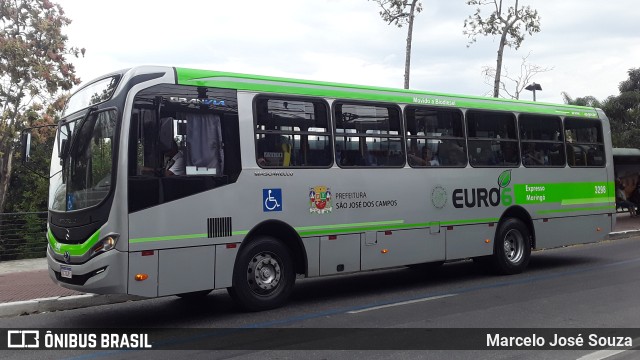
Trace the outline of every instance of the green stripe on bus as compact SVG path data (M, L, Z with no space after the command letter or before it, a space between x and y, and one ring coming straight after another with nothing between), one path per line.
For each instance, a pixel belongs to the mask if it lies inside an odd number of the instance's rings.
M378 228L381 226L385 226L395 228L393 225L403 224L404 220L390 220L392 221L370 222L343 224L324 225L300 227L295 228L297 232L316 233L330 233L354 231L355 228L359 231L368 231L368 229ZM130 243L141 243L158 241L177 240L200 238L207 238L207 234L189 234L187 235L178 235L170 236L152 237L138 238L130 239ZM231 235L245 235L249 233L249 230L241 230L237 231L233 231ZM308 231L310 230L319 230L317 231Z
M208 236L205 232L200 234L188 234L182 235L166 236L154 237L136 238L128 240L131 243L136 243L153 242L157 241L180 240L186 239L203 238L207 238Z
M53 251L59 254L63 254L67 252L72 256L82 256L94 246L100 239L100 230L97 231L87 239L84 243L80 244L65 244L58 242L53 234L50 229L48 229L47 236L50 245Z
M591 211L606 210L611 210L615 209L615 205L608 205L606 206L588 207L578 208L560 209L546 210L542 210L536 211L536 213L541 215L546 214L561 213L572 212Z
M589 204L606 203L610 203L615 201L615 198L605 197L607 198L595 198L577 199L563 200L560 204L564 206L567 205L576 205Z
M395 230L414 228L421 228L442 225L463 225L468 224L498 222L499 218L485 218L481 219L471 219L439 222L435 221L405 224L403 220L396 220L373 222L351 223L324 225L296 227L294 228L301 236L328 235L343 233L372 231ZM139 243L172 240L180 240L198 238L206 238L208 234L191 234L189 235L181 235L139 238L130 239L130 243ZM231 235L245 235L249 233L249 230L241 230L237 231L233 231Z
M300 231L314 230L325 229L332 229L349 228L358 227L379 226L384 225L403 224L405 220L392 220L388 221L373 222L353 223L343 224L323 225L313 226L295 227L295 230Z
M498 222L501 218L481 218L477 219L471 219L440 221L433 221L417 223L407 223L403 220L394 220L374 222L349 223L294 227L300 236L317 236L372 231L397 230L416 228L422 228L436 226L467 225ZM130 239L130 243L141 243L158 241L177 240L182 240L198 238L207 238L207 234L189 234L185 235L181 235L139 238ZM558 212L572 212L604 210L614 209L614 206L607 205L607 206L550 210L545 210L537 211L538 214L544 214ZM238 230L232 232L232 235L245 235L249 233L249 230Z
M499 218L485 218L483 219L472 219L462 220L448 221L444 221L440 222L440 225L464 225L468 224L485 223L490 223L499 221Z

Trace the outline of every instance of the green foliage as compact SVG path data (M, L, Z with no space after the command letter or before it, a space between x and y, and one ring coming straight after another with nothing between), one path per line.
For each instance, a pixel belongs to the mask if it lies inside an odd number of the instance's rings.
M70 90L73 85L79 84L79 80L75 75L75 70L72 64L66 60L65 56L71 54L77 57L80 53L84 54L84 49L70 48L66 46L67 37L61 33L61 29L72 21L65 16L61 6L46 0L17 0L0 2L0 17L4 26L0 29L0 48L2 55L0 59L0 75L2 79L0 86L0 97L5 101L14 105L12 109L16 111L26 98L46 94L54 94L59 90Z
M599 100L592 96L578 97L574 99L566 92L561 92L565 103L568 104L580 106L584 106L600 108L602 107Z
M31 155L29 164L29 168L22 166L16 166L13 172L9 186L5 208L5 212L11 213L24 212L38 212L47 210L47 206L49 183L48 179L41 176L43 174L49 174L49 170L52 151L52 146L55 134L55 128L42 129L40 136L33 136L32 139ZM19 151L14 152L14 163L19 164L21 161L21 155Z
M72 21L65 16L61 7L48 0L14 0L0 2L0 190L0 211L4 208L7 193L12 171L12 166L18 133L26 126L41 123L52 123L56 112L61 110L63 102L59 96L60 92L69 90L81 82L75 75L75 70L71 62L66 59L69 55L77 57L84 54L85 50L67 46L67 36L62 34L62 29Z
M640 68L635 69L630 69L628 73L630 78L620 83L619 88L620 92L622 93L636 91L640 91Z
M619 86L620 94L616 96L612 95L603 101L599 101L592 96L579 97L574 99L564 92L563 96L567 104L597 107L601 108L605 113L609 119L611 125L613 146L624 148L640 148L640 68L628 70L629 78L621 82Z
M475 42L478 35L482 35L486 36L493 35L505 36L505 40L504 45L518 49L524 40L525 33L531 35L540 31L540 18L537 11L529 6L519 7L519 2L516 0L514 5L505 10L503 7L503 0L468 0L467 5L477 6L476 12L465 20L463 33L470 38L468 46ZM482 6L493 5L493 12L485 18L482 17Z

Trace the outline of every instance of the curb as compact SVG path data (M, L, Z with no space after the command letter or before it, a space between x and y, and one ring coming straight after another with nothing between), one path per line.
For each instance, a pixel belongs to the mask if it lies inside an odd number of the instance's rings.
M49 312L81 308L140 300L145 298L128 295L110 295L84 294L80 295L55 297L44 298L22 301L0 304L0 318L21 315L27 315L37 313Z
M608 234L607 239L610 240L614 240L633 237L636 236L640 236L640 229L636 229L632 230L622 231L616 232L612 232Z

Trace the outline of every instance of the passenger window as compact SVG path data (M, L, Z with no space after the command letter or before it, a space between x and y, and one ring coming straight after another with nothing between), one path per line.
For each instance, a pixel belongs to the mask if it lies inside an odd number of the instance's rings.
M515 118L513 114L509 113L482 111L468 111L466 116L467 118L467 130L469 153L469 160L471 165L477 167L517 167L519 163L518 141L516 131Z
M424 107L408 107L405 111L407 146L407 157L410 167L425 167L429 166L452 167L463 167L467 165L466 148L464 139L462 113L458 110Z
M306 100L283 98L259 97L256 101L256 160L259 166L265 168L296 167L328 167L332 165L331 137L328 118L328 108L325 102L318 100Z
M337 103L334 109L336 128L336 145L335 154L337 164L341 167L404 167L405 159L402 143L402 135L400 123L400 110L395 106Z
M602 129L601 123L597 120L572 118L566 118L564 124L566 144L567 160L568 164L572 167L605 167L606 161Z
M565 167L565 154L564 139L562 131L561 118L553 116L527 115L520 115L519 120L519 125L521 145L521 154L522 162L525 167Z

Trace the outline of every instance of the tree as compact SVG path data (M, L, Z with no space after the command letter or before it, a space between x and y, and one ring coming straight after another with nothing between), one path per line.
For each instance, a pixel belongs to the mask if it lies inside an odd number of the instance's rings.
M37 212L46 211L48 197L49 181L42 176L49 173L50 164L54 138L56 133L55 128L51 127L34 128L32 133L30 159L28 167L20 166L13 169L4 208L5 212L15 213L20 212ZM58 100L50 104L43 114L37 111L30 111L25 114L29 119L27 126L37 126L56 122L63 107L67 97L62 95ZM20 164L22 155L19 151L15 151L12 162Z
M379 13L383 20L389 24L394 24L400 28L404 25L408 26L405 57L404 88L409 89L411 50L413 26L415 14L422 11L422 4L417 0L373 0L381 6L381 11Z
M578 97L574 99L566 92L561 93L565 103L570 105L585 106L589 107L602 108L602 103L598 99L593 96Z
M619 86L620 93L630 92L634 92L632 91L639 92L640 90L640 67L635 69L631 69L628 71L629 79L622 81Z
M629 147L640 148L640 68L635 68L628 71L629 78L619 84L620 95L616 96L609 96L603 105L603 109L610 121L612 129L612 138L615 147Z
M620 94L609 96L605 101L598 101L595 97L591 96L580 97L573 99L566 93L562 93L567 104L587 106L599 107L604 111L608 118L611 126L613 147L627 147L640 148L640 68L635 68L628 71L629 78L623 81L619 85Z
M64 14L62 7L47 0L14 0L12 1L0 1L0 18L2 22L0 29L0 212L4 207L12 170L12 161L19 132L27 124L34 122L34 114L43 114L46 104L52 104L61 91L67 91L80 82L71 63L66 58L70 55L77 57L86 50L67 46L67 36L62 34L62 28L72 22ZM53 121L50 116L43 119Z
M516 0L514 5L505 10L506 6L503 6L503 0L467 0L467 5L478 6L474 15L470 15L464 22L464 28L463 33L468 36L470 40L467 47L476 42L478 35L493 36L499 35L500 37L498 48L493 89L493 97L499 97L502 66L504 50L505 46L512 47L517 50L524 40L525 33L531 35L540 31L540 18L537 11L529 6L519 7L519 0ZM488 17L484 18L481 15L482 6L493 5L493 11Z
M503 66L503 73L500 79L500 88L504 94L513 99L519 99L520 95L527 85L530 84L534 76L540 73L547 72L553 70L553 67L544 67L527 62L531 52L527 56L523 57L520 67L520 73L509 74L509 69L505 66ZM496 70L494 67L484 66L482 72L485 78L485 83L492 86L496 75ZM507 83L504 79L508 80L509 84L508 86Z

